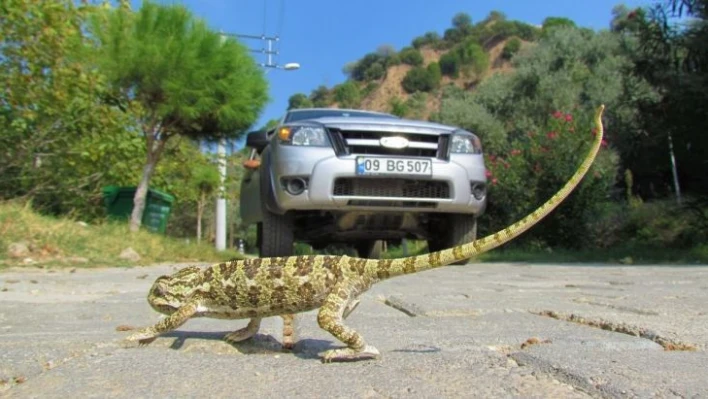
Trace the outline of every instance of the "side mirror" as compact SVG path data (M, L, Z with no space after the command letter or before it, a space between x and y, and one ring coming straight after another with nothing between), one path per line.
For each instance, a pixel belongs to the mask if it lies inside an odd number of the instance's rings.
M246 146L253 148L260 152L269 144L269 139L266 130L261 130L259 131L252 131L247 134L246 142Z

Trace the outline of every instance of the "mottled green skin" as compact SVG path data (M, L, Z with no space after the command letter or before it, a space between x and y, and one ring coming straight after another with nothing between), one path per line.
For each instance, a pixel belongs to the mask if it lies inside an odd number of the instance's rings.
M157 324L140 330L127 339L147 344L162 333L175 329L192 317L206 317L228 319L251 319L247 327L229 334L224 338L231 342L238 342L249 338L257 332L262 318L276 316L284 317L284 346L292 347L293 314L318 309L318 325L346 344L346 348L327 351L323 357L323 361L354 360L378 357L379 353L374 347L367 345L361 335L343 323L358 303L358 296L366 291L374 284L384 279L444 266L475 256L504 244L527 230L547 215L565 199L580 182L592 164L600 148L603 132L601 117L605 107L601 106L596 113L597 134L588 155L575 173L561 190L539 208L518 222L492 235L452 248L423 255L397 259L371 260L341 256L301 256L247 259L214 265L205 269L190 267L181 270L170 276L161 276L155 282L148 295L148 301L155 310L169 316Z

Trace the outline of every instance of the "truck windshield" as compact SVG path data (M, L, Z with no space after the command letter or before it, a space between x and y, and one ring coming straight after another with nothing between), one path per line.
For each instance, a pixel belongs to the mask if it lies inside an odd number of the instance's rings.
M356 118L358 117L390 119L399 119L392 115L368 112L333 109L328 109L326 110L312 110L292 111L287 114L285 122L291 122L327 117L349 117Z

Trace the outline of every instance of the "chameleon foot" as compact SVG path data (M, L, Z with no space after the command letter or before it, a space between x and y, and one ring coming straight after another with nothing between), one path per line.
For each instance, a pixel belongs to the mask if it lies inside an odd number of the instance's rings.
M224 336L224 340L230 343L236 343L244 341L254 336L255 332L248 331L247 329L242 329L237 331L229 333Z
M230 343L236 343L241 342L255 336L258 331L260 326L261 320L260 318L255 318L250 320L247 326L243 328L225 335L224 340Z
M365 360L378 359L380 356L380 352L374 347L370 345L366 345L363 350L357 350L350 348L345 348L330 350L323 353L322 360L325 363Z
M138 342L139 346L144 346L149 344L156 340L157 336L152 332L146 329L143 329L136 332L125 338L125 341L130 342Z

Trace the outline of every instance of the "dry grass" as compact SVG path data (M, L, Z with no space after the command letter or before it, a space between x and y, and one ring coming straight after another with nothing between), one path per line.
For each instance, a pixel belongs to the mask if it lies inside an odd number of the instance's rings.
M203 262L220 261L240 257L236 251L216 252L212 245L187 243L183 240L171 238L143 231L131 234L126 223L114 222L86 225L72 219L43 216L33 211L29 205L10 202L0 202L0 268L12 266L33 265L96 267L137 264L141 265L159 262ZM129 246L141 256L140 261L134 262L119 259L119 254ZM30 252L17 257L12 257L8 248L14 243L23 243Z

